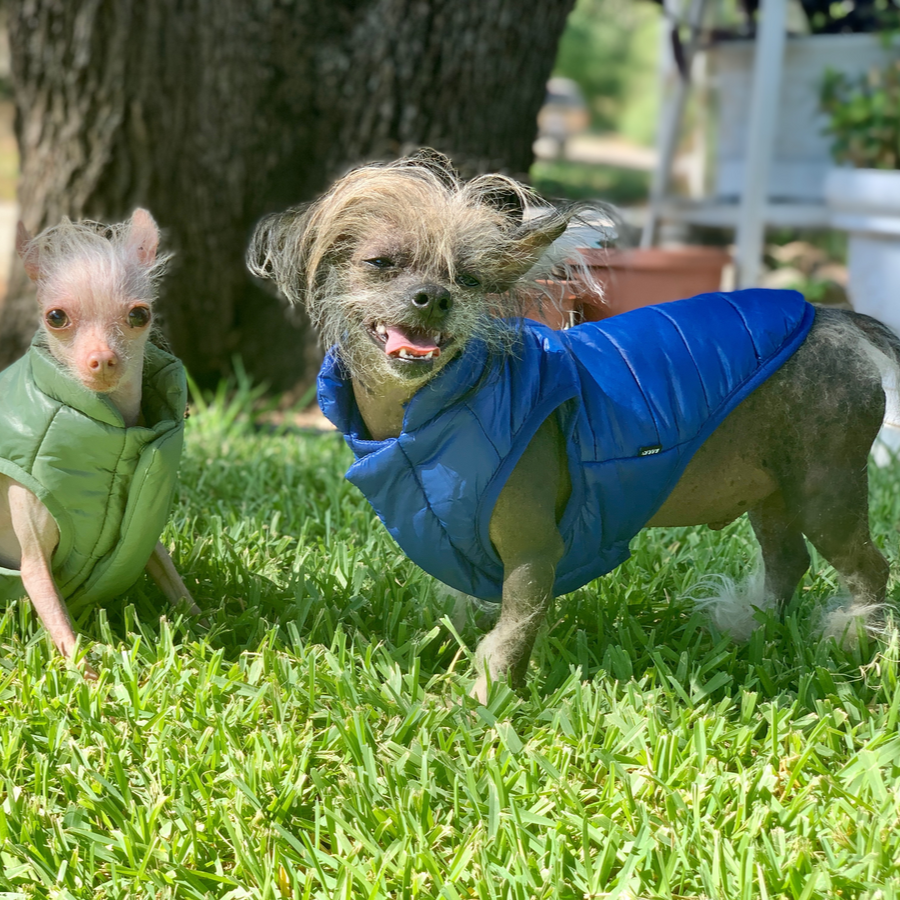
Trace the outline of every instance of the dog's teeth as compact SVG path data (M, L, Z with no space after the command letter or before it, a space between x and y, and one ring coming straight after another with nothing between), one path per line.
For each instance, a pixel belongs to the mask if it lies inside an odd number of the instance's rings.
M387 335L387 330L383 323L378 323L375 327L376 333L380 335Z
M400 349L399 354L400 358L405 359L413 359L412 355L405 349Z
M423 359L432 359L433 357L433 351L429 351L425 354L424 355Z

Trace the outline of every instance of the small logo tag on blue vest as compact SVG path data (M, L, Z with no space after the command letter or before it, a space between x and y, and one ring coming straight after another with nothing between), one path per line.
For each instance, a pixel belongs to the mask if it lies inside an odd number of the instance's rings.
M640 448L639 453L640 457L654 455L660 453L661 449L661 445L656 445Z

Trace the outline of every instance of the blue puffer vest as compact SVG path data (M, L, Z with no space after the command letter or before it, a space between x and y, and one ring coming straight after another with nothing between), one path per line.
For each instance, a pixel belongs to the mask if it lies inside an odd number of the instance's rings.
M717 293L646 308L558 333L534 322L523 322L515 354L492 359L483 343L474 341L408 402L401 436L380 441L369 441L348 378L334 349L327 356L317 381L321 410L339 428L357 458L346 477L362 491L399 545L412 560L444 583L487 601L501 599L503 566L489 539L489 521L500 492L532 437L548 416L557 411L567 445L572 494L559 525L565 547L553 591L561 596L610 571L629 557L628 543L662 505L695 452L729 413L798 349L812 325L814 310L797 292L752 289L729 294Z

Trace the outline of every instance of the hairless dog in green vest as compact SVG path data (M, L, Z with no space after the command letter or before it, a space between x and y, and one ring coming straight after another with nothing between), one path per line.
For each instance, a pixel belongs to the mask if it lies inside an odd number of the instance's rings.
M182 445L186 392L184 372L179 361L150 342L153 302L166 258L158 256L159 231L149 212L138 208L127 223L111 226L66 220L32 239L20 222L16 247L37 290L41 326L27 355L0 374L0 600L27 593L59 652L71 659L76 640L68 611L90 603L104 603L131 586L145 568L173 604L183 602L192 614L200 613L159 538L169 513ZM95 674L85 662L83 670L89 678Z

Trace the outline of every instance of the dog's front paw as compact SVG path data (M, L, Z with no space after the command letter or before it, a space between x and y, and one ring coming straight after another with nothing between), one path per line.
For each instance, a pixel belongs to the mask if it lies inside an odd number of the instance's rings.
M475 662L476 680L470 692L471 696L483 705L487 704L491 685L500 682L507 684L515 690L521 689L525 682L525 678L531 647L518 641L519 632L514 630L510 634L498 626L484 637L477 648Z

